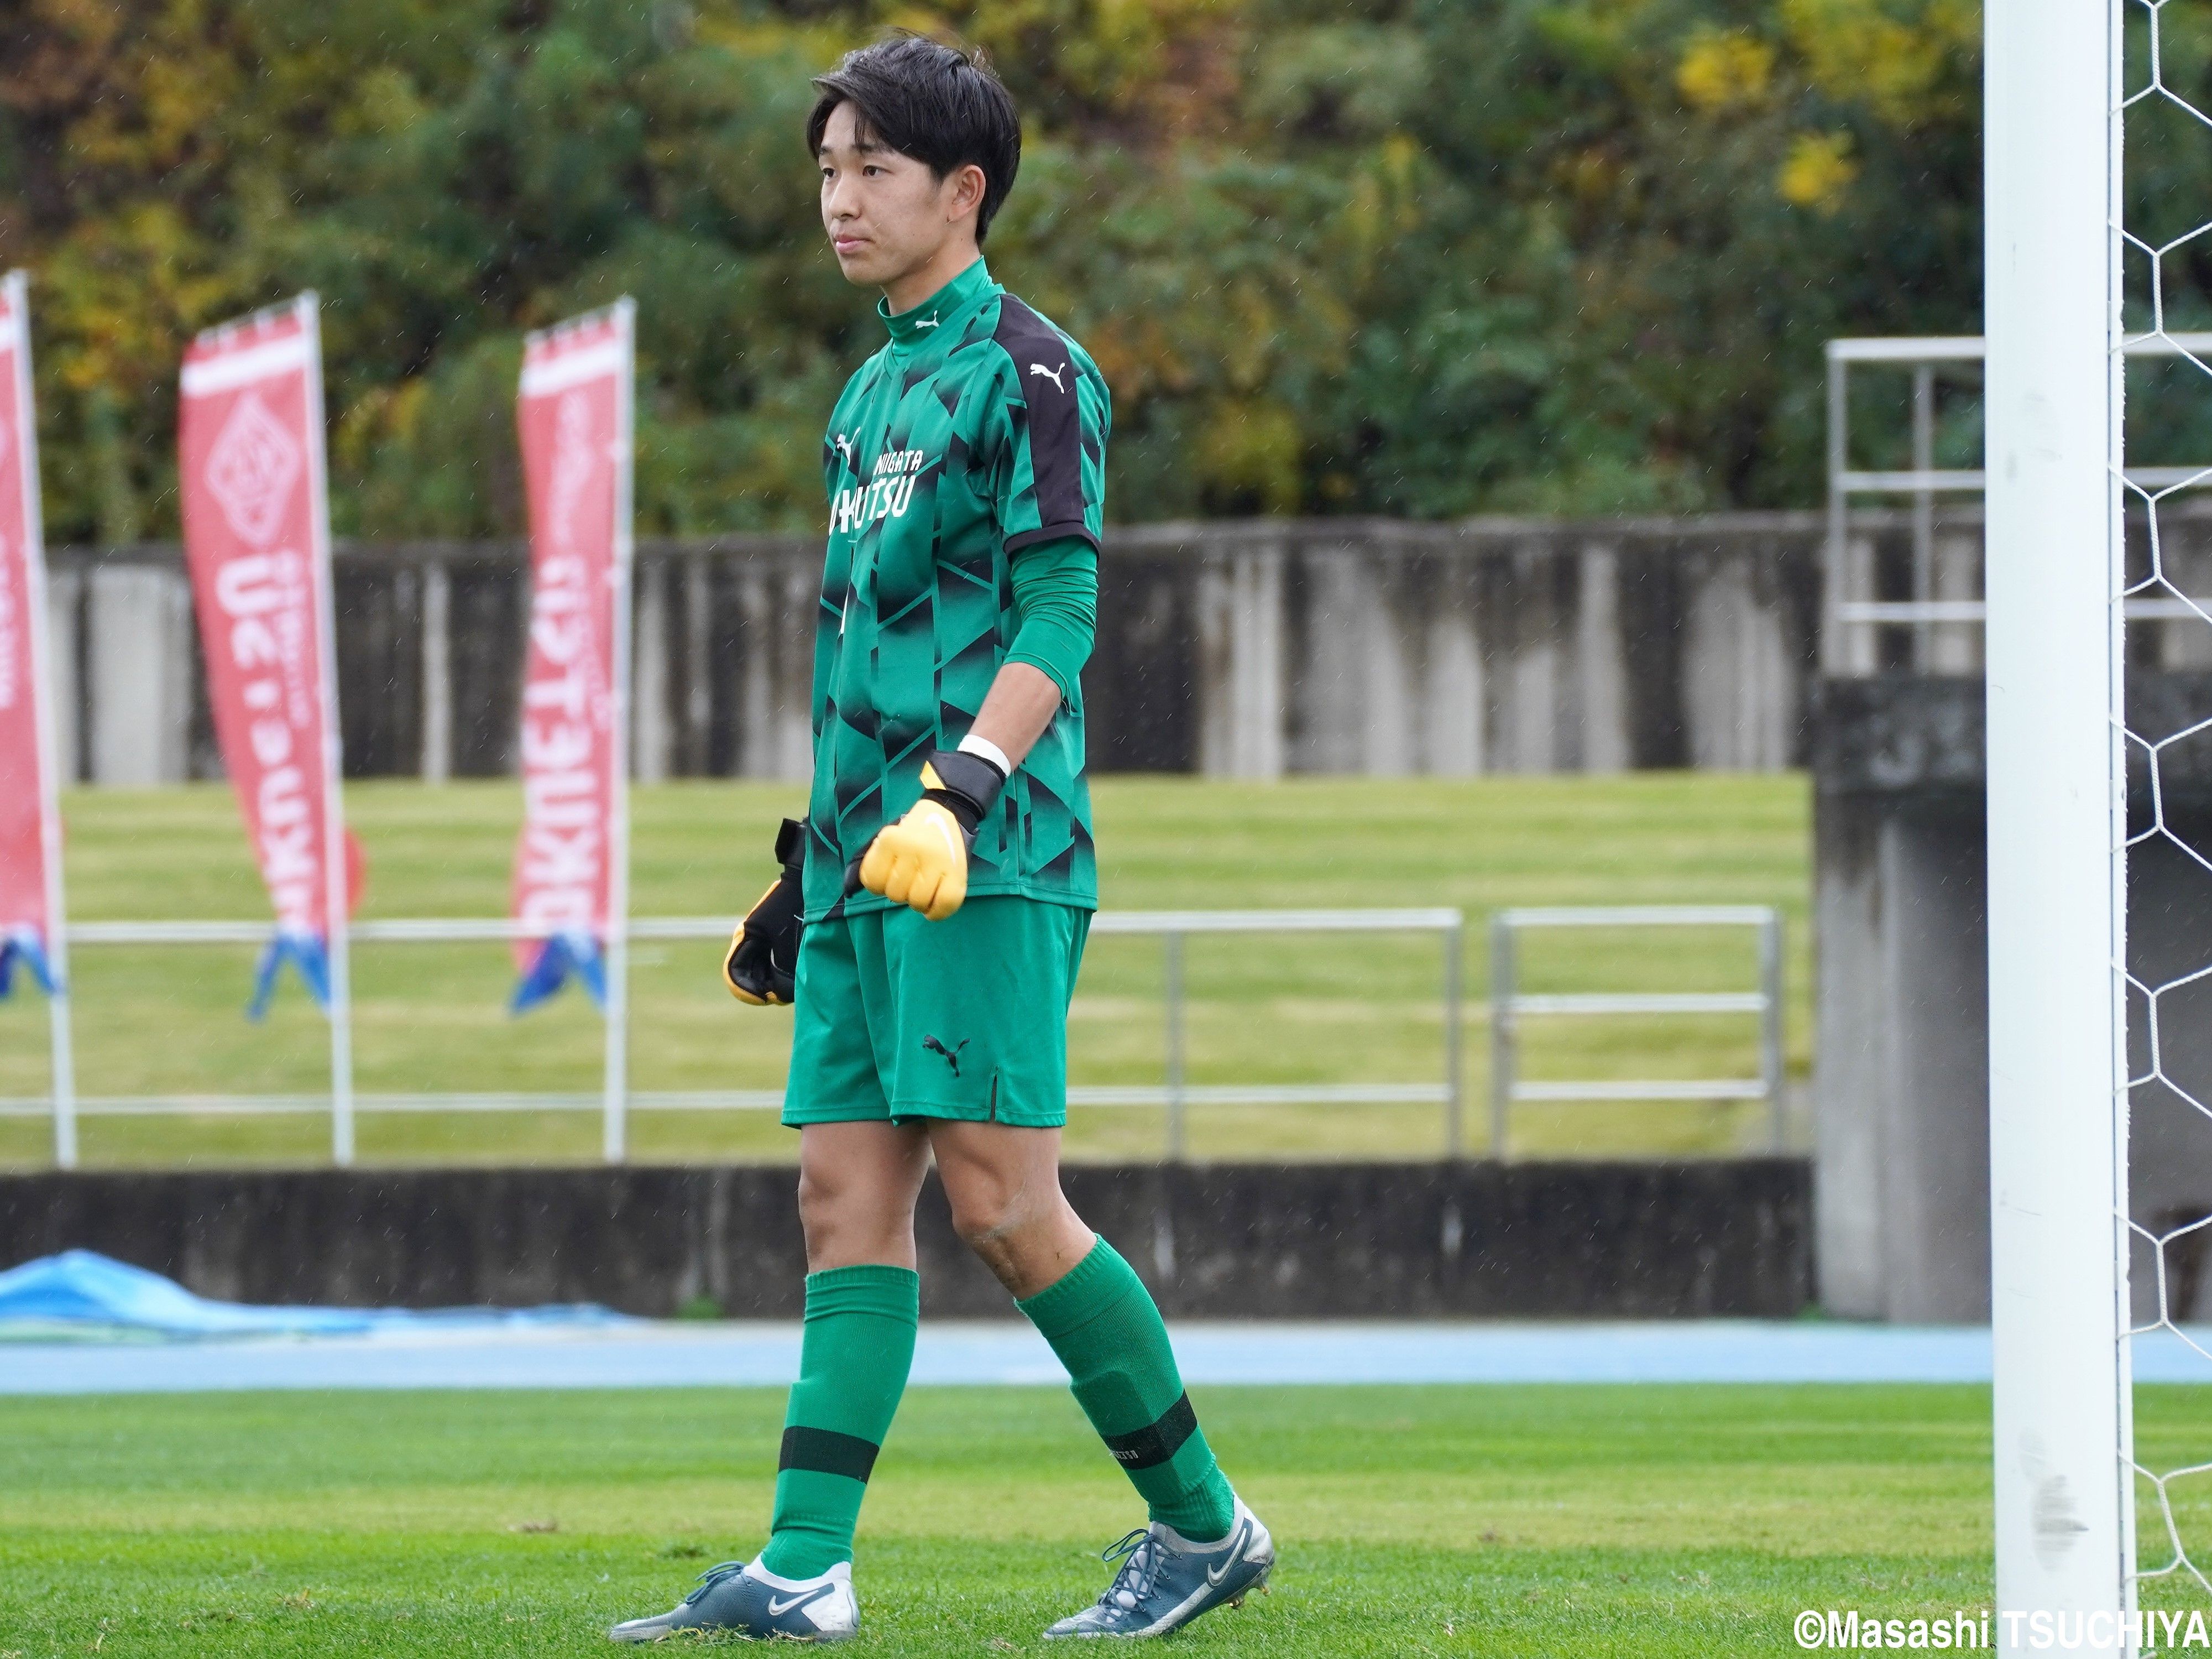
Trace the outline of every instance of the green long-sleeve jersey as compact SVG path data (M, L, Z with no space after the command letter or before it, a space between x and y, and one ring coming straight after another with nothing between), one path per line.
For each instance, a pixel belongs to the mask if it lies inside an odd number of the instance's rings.
M814 764L805 875L806 919L887 908L890 902L864 891L841 903L844 869L875 833L919 799L921 764L933 748L953 749L968 732L1012 642L1017 620L1010 568L1024 549L1073 537L1099 544L1111 402L1103 375L1075 340L994 283L981 258L921 305L896 315L878 303L890 339L850 380L832 413L823 452L830 520L817 617L812 706ZM1012 894L1095 908L1097 884L1079 687L1066 697L980 827L970 857L969 896Z

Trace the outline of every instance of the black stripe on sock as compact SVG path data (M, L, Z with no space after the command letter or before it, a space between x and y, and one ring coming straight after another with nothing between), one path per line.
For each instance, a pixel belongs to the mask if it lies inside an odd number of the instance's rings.
M1111 1455L1127 1470L1146 1469L1167 1463L1197 1429L1195 1413L1185 1393L1152 1424L1129 1435L1101 1436Z
M867 1482L880 1447L862 1438L835 1431L793 1425L784 1430L778 1470L798 1469L845 1476L864 1483Z

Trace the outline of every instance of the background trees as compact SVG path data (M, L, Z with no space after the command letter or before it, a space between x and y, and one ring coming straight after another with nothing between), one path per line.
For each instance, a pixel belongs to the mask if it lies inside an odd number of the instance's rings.
M989 48L1029 122L1021 180L988 246L995 273L1085 338L1115 389L1116 516L1259 512L1600 512L1809 502L1819 491L1820 342L1834 332L1975 331L1978 310L1978 14L1963 0L975 0L939 7L791 0L24 0L0 26L0 262L34 270L51 532L57 540L171 533L175 359L192 330L310 284L325 294L337 527L374 535L501 533L520 522L510 403L521 331L628 290L641 301L640 524L658 533L817 521L820 422L843 376L880 342L878 325L823 252L800 131L811 74L890 24L956 32Z

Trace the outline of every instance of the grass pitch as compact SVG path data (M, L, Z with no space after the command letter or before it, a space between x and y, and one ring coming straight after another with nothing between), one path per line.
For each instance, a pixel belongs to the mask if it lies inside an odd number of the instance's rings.
M1279 1535L1275 1592L1206 1618L1176 1640L1190 1652L1315 1656L1766 1656L1796 1650L1790 1622L1801 1607L1834 1608L1908 1620L1987 1607L1990 1595L1989 1392L1974 1387L1742 1386L1202 1389L1196 1403L1227 1470ZM601 1655L608 1624L672 1604L700 1569L755 1550L764 1534L784 1399L781 1390L268 1395L7 1401L0 1449L0 1656L357 1656ZM1044 1650L1037 1632L1104 1587L1096 1552L1143 1514L1064 1390L918 1389L908 1395L873 1479L856 1552L864 1628L852 1651L921 1657ZM2206 1389L2139 1388L2137 1444L2150 1467L2175 1467L2202 1443ZM2212 1498L2191 1496L2179 1519L2199 1559L2212 1553ZM2148 1582L2146 1607L2206 1607L2202 1588L2185 1578ZM2140 1522L2146 1565L2161 1558L2163 1528L2147 1509Z
M1468 914L1466 1063L1471 1123L1480 1140L1486 1077L1487 916L1503 904L1775 902L1790 918L1791 1066L1802 1076L1809 1063L1808 790L1802 776L1638 774L1614 777L1288 781L1274 784L1109 776L1096 786L1103 898L1118 909L1458 906ZM1189 1078L1194 1084L1440 1082L1443 1046L1440 951L1432 935L1194 937L1186 958ZM80 1088L88 1096L319 1094L328 1088L325 1028L302 990L288 981L265 1027L241 1018L255 951L247 947L80 950L75 964ZM578 992L518 1020L503 1012L514 969L504 946L369 945L355 951L356 1085L367 1092L597 1092L601 1026ZM76 791L65 803L71 911L78 920L256 919L268 912L227 787L207 785L150 793ZM348 813L369 855L366 917L503 915L520 799L512 783L349 785ZM793 785L693 781L635 792L634 908L638 915L738 914L770 878L774 823L804 800ZM714 979L716 945L644 943L634 951L633 1085L642 1091L780 1088L788 1048L787 1016L734 1006ZM1532 1023L1523 1052L1530 1077L1743 1077L1756 1073L1753 1021L1729 1017ZM1539 935L1531 940L1522 981L1529 990L1750 988L1755 978L1752 943L1743 929ZM1164 1067L1163 955L1158 939L1099 937L1091 942L1070 1024L1073 1082L1158 1085ZM1443 1149L1442 1111L1426 1105L1194 1109L1190 1143L1196 1156L1434 1156ZM1522 1154L1702 1153L1758 1145L1765 1128L1756 1103L1597 1103L1517 1108L1513 1142ZM323 1162L329 1133L319 1115L88 1119L83 1149L91 1164L223 1165ZM589 1160L598 1156L599 1126L588 1113L367 1115L360 1131L365 1161L442 1163ZM638 1114L632 1148L641 1160L791 1157L796 1142L764 1111ZM46 1094L46 1011L34 992L0 1004L0 1099ZM1074 1157L1152 1157L1163 1143L1155 1109L1079 1109L1069 1134ZM44 1164L50 1136L38 1119L0 1116L0 1166Z
M1789 1620L1805 1606L1928 1618L1989 1601L1988 1391L1972 1387L1582 1387L1202 1389L1196 1402L1225 1467L1280 1540L1275 1593L1206 1618L1177 1641L1196 1652L1311 1655L1768 1655L1794 1650ZM602 1655L609 1623L672 1604L698 1570L756 1548L765 1529L783 1401L781 1390L216 1395L7 1401L0 1455L0 1655ZM1094 1555L1142 1513L1063 1390L929 1389L909 1394L873 1479L857 1552L865 1653L952 1656L1039 1650L1042 1626L1097 1595L1108 1576ZM2145 1445L2185 1439L2204 1402L2182 1390L2144 1389L2137 1417Z

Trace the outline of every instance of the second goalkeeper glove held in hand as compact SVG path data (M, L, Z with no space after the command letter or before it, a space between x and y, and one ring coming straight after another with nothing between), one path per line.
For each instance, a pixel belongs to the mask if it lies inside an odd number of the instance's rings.
M910 906L931 921L942 921L955 913L967 896L968 856L977 827L1000 793L1006 777L992 762L971 752L934 750L922 768L923 798L900 819L878 831L848 872L847 893L863 889Z
M739 1000L757 1006L787 1005L794 1001L796 967L803 908L804 828L796 821L786 819L779 832L775 850L782 873L735 930L721 969L726 988Z

